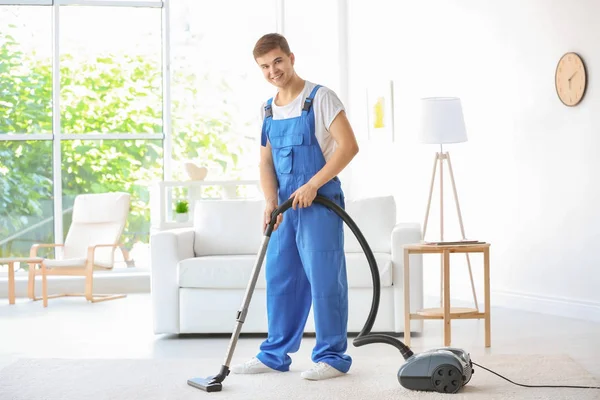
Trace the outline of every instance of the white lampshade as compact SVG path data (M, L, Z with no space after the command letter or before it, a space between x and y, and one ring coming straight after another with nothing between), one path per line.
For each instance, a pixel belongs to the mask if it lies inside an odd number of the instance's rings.
M467 142L467 136L460 98L453 97L431 97L421 99L421 113L419 139L421 143L441 144Z

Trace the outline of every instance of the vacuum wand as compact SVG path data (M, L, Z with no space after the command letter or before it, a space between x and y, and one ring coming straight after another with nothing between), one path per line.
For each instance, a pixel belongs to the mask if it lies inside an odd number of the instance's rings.
M272 234L278 215L291 208L293 202L293 198L288 200L283 204L274 210L266 230L260 247L258 256L253 268L251 278L246 290L240 310L237 313L236 322L226 354L225 360L218 374L213 376L205 377L196 377L188 380L189 385L208 392L216 392L222 390L222 383L229 374L229 368L236 345L240 335L242 326L245 321L250 303L266 253L271 234Z

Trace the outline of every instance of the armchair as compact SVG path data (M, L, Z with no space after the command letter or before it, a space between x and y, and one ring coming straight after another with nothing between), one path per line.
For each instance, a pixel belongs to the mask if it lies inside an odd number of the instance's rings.
M29 269L28 292L28 298L35 300L43 299L43 305L47 308L48 298L71 296L84 296L89 302L96 302L122 298L127 295L121 294L106 295L102 294L93 295L93 283L94 271L101 270L111 270L114 266L114 251L119 247L125 260L129 261L129 255L126 249L121 245L120 240L127 218L130 206L130 197L129 193L115 192L109 193L80 195L75 198L72 221L64 244L34 244L30 250L30 257L37 257L38 249L48 247L60 247L62 251L62 257L55 259L44 258L38 270L32 264ZM85 276L85 293L47 295L47 279L49 275L78 276ZM35 280L40 274L42 278L42 298L35 297Z

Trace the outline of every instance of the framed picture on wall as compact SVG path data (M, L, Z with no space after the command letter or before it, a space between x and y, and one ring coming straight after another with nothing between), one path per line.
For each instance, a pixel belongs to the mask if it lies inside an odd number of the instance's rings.
M368 139L372 141L394 142L394 136L393 100L393 82L389 80L374 83L368 86L366 95L367 101L367 109Z

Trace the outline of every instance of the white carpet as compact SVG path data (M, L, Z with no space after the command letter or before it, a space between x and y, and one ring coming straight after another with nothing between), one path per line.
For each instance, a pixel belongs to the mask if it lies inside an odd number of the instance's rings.
M600 399L600 390L553 388L525 388L514 385L486 371L476 367L473 379L456 395L409 391L400 386L396 377L397 370L403 361L399 354L390 351L389 357L382 359L355 360L350 373L345 376L325 381L313 382L300 379L300 372L311 364L296 361L291 372L245 376L230 374L224 382L223 391L218 393L207 393L187 385L187 379L196 376L207 376L217 374L223 359L22 359L0 370L0 399L5 400L106 400L117 399L138 400L229 399L278 399L342 399L346 400L361 399L485 399ZM474 357L474 361L518 383L531 384L600 386L600 382L567 356L546 356L495 355Z

